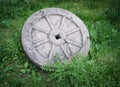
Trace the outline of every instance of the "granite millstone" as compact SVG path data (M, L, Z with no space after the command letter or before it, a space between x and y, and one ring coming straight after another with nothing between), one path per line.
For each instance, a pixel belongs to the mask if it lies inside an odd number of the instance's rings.
M60 8L46 8L36 12L29 17L26 21L23 27L21 35L21 39L23 48L28 57L33 61L36 65L43 66L49 63L53 63L53 62L55 59L60 60L71 60L74 55L78 53L79 53L84 56L87 56L89 51L90 46L90 42L89 35L88 31L85 25L79 17L68 11Z

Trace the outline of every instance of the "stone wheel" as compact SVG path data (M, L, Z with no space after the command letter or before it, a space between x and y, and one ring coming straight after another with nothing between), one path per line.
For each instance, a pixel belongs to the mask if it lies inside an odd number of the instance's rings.
M47 65L45 64L51 63L57 58L56 55L59 55L59 58L56 60L61 60L65 59L70 60L74 54L75 55L76 53L80 53L84 56L88 56L87 55L89 51L90 43L89 38L89 34L86 27L82 21L76 16L72 13L66 10L65 10L58 8L48 8L37 12L30 16L25 23L23 28L22 31L21 40L22 38L22 45L25 52L30 59L36 64L40 66Z

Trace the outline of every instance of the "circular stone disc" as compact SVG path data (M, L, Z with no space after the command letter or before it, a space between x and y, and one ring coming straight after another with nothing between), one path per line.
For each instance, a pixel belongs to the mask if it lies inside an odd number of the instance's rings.
M88 54L90 45L89 34L85 25L77 16L70 12L66 10L58 8L47 8L36 12L28 18L23 27L22 31L22 35L21 37L22 41L22 45L25 52L30 59L31 60L36 64L40 66L47 65L45 64L51 63L56 59L58 58L59 55L59 60L61 60L65 59L69 60L73 57L72 56L76 54L76 53L80 53L84 56L88 56L86 55Z

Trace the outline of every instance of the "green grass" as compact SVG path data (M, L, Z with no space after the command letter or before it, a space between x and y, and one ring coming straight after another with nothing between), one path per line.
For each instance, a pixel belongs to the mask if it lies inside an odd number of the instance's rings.
M120 25L119 20L113 20L114 16L120 19L119 14L116 16L119 7L118 6L116 10L111 11L112 6L109 6L110 1L98 0L63 0L34 0L33 2L25 0L17 0L7 1L7 4L4 0L0 0L0 13L1 11L0 18L0 87L120 87L120 31ZM58 7L66 9L74 13L83 20L86 25L88 28L90 34L91 46L89 54L87 58L79 59L80 56L75 56L71 62L72 63L67 63L61 64L57 62L55 64L52 68L51 66L42 67L42 69L38 68L31 63L27 58L24 53L20 42L21 31L25 21L30 15L39 10L44 8L48 8L49 7ZM108 12L108 14L105 13ZM116 7L116 2L115 5ZM113 7L114 9L114 4Z

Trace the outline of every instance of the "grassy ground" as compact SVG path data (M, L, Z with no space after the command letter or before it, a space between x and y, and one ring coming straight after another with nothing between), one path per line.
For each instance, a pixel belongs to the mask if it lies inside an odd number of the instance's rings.
M106 15L106 12L110 13L109 8L109 6L110 2L102 0L96 0L98 1L92 0L59 0L61 1L55 0L47 0L23 1L16 0L10 1L12 2L6 0L6 2L2 1L0 1L0 14L0 87L60 87L58 86L65 87L116 87L120 87L120 34L120 30L119 21L115 22L117 20L113 20L113 21L112 25L109 19L110 18L112 14ZM82 19L88 28L90 35L91 42L91 46L90 51L88 57L82 60L78 61L74 61L70 64L66 64L66 66L60 65L61 64L56 64L58 67L54 70L53 71L47 68L43 67L43 69L51 72L45 72L41 70L42 69L36 67L30 62L29 62L24 53L20 43L21 30L26 19L33 13L43 8L47 8L48 7L58 7L66 9L72 12ZM75 57L79 59L79 56ZM49 79L50 81L47 80Z

